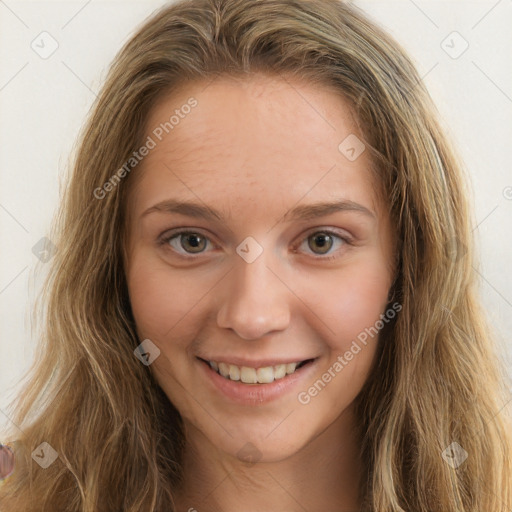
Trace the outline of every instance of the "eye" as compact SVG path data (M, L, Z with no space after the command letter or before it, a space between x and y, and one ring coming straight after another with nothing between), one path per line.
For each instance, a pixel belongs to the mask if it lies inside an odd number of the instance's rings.
M206 252L207 245L212 243L208 237L198 232L182 230L164 235L159 240L159 244L163 246L168 246L181 257L186 258L194 259L193 255L197 255ZM294 252L306 243L308 247L315 254L320 256L316 259L331 260L339 257L338 251L331 251L338 241L338 247L346 245L352 245L352 239L347 235L342 236L332 230L326 229L324 230L318 230L309 234L306 238L300 239L303 241L294 247ZM321 256L334 252L334 254L323 257Z
M192 231L182 231L170 234L161 238L160 241L161 245L170 245L176 252L182 256L187 257L186 254L198 254L202 253L207 245L208 238L200 233ZM185 253L181 252L185 249Z
M350 237L346 235L343 236L331 230L326 229L316 231L309 234L298 247L301 248L306 242L309 249L314 253L321 256L326 254L340 251L330 251L336 245L335 241L338 240L338 247L349 244L350 246L352 241ZM320 259L328 259L330 260L339 257L339 255L335 254L324 258L317 258Z

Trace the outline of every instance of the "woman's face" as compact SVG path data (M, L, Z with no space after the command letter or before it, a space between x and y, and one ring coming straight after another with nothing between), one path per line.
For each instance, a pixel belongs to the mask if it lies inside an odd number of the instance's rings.
M141 342L148 338L160 352L149 349L150 369L183 418L188 430L208 441L214 451L274 462L295 454L347 412L367 379L383 317L392 280L393 235L385 206L378 201L370 169L369 151L364 149L347 105L335 92L297 81L258 76L243 80L221 77L210 83L192 83L156 105L151 114L146 131L147 154L131 173L141 173L129 198L130 225L126 271L132 308ZM215 362L222 372L236 380L218 374L207 361ZM293 372L293 363L314 360ZM339 203L338 207L325 208L325 203Z

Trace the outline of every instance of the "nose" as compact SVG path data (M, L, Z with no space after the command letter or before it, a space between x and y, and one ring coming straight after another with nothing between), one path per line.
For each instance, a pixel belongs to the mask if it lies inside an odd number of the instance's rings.
M291 299L292 293L286 286L286 280L273 269L266 267L271 265L266 255L268 251L264 251L254 262L248 263L236 255L233 270L224 278L228 281L223 283L220 307L217 316L217 323L219 327L233 330L240 338L248 340L260 339L273 331L284 330L289 324Z

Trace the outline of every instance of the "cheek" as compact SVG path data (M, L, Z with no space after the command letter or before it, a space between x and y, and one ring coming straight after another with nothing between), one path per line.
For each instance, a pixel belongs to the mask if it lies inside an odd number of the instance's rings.
M194 323L189 321L194 315L194 311L200 309L201 301L206 292L214 288L215 280L205 274L194 273L193 278L185 272L173 269L154 256L145 255L142 251L138 254L134 254L127 276L130 301L140 337L141 336L163 340L172 333L174 338L177 334L183 335L183 330Z
M213 287L214 282L210 283L206 275L204 282L199 279L174 270L152 254L140 250L133 253L127 273L128 286L131 306L140 340L148 338L159 347L161 355L150 365L151 371L169 398L184 416L193 418L197 412L188 400L187 395L180 392L183 385L188 389L192 389L193 382L190 378L189 363L186 351L191 339L195 338L201 322L195 321L194 314L199 314L201 307L201 300L206 290Z
M385 311L388 300L389 289L391 282L389 272L377 262L373 264L359 264L349 265L345 268L316 274L313 279L311 275L302 283L301 297L309 297L308 303L318 319L316 323L324 324L322 330L331 348L340 351L345 351L358 336L375 326Z
M376 323L385 309L390 283L390 275L383 260L370 254L365 258L361 258L343 267L302 273L290 279L296 283L294 293L309 307L302 310L302 314L324 334L324 338L332 348L343 349L362 332ZM140 337L164 341L170 334L177 342L195 334L189 331L200 324L193 320L195 313L199 314L209 300L208 294L214 293L223 278L216 272L196 270L188 272L179 269L174 269L153 255L141 250L134 253L127 274L130 301Z
M381 319L386 312L386 307L390 282L389 274L382 271L378 265L365 265L359 269L354 265L345 271L340 270L324 277L317 277L312 309L317 317L315 324L327 347L327 356L324 364L319 373L298 396L299 403L307 405L310 413L319 417L328 413L332 420L354 400L362 388L369 375L376 351L380 330L383 324Z

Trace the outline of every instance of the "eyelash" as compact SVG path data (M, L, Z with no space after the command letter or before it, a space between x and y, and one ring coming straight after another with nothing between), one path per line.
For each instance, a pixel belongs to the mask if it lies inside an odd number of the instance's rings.
M185 234L198 234L204 237L211 243L210 239L199 231L183 230L172 232L159 238L157 243L161 246L165 246L177 254L180 258L188 260L195 260L205 252L197 253L197 256L186 255L178 252L168 244L171 240ZM347 235L343 236L330 229L316 229L315 231L311 231L302 239L300 243L294 246L294 251L310 238L313 235L321 233L342 240L344 245L353 245L353 239ZM332 255L328 256L316 255L312 259L327 261L333 260L339 258L339 255Z

